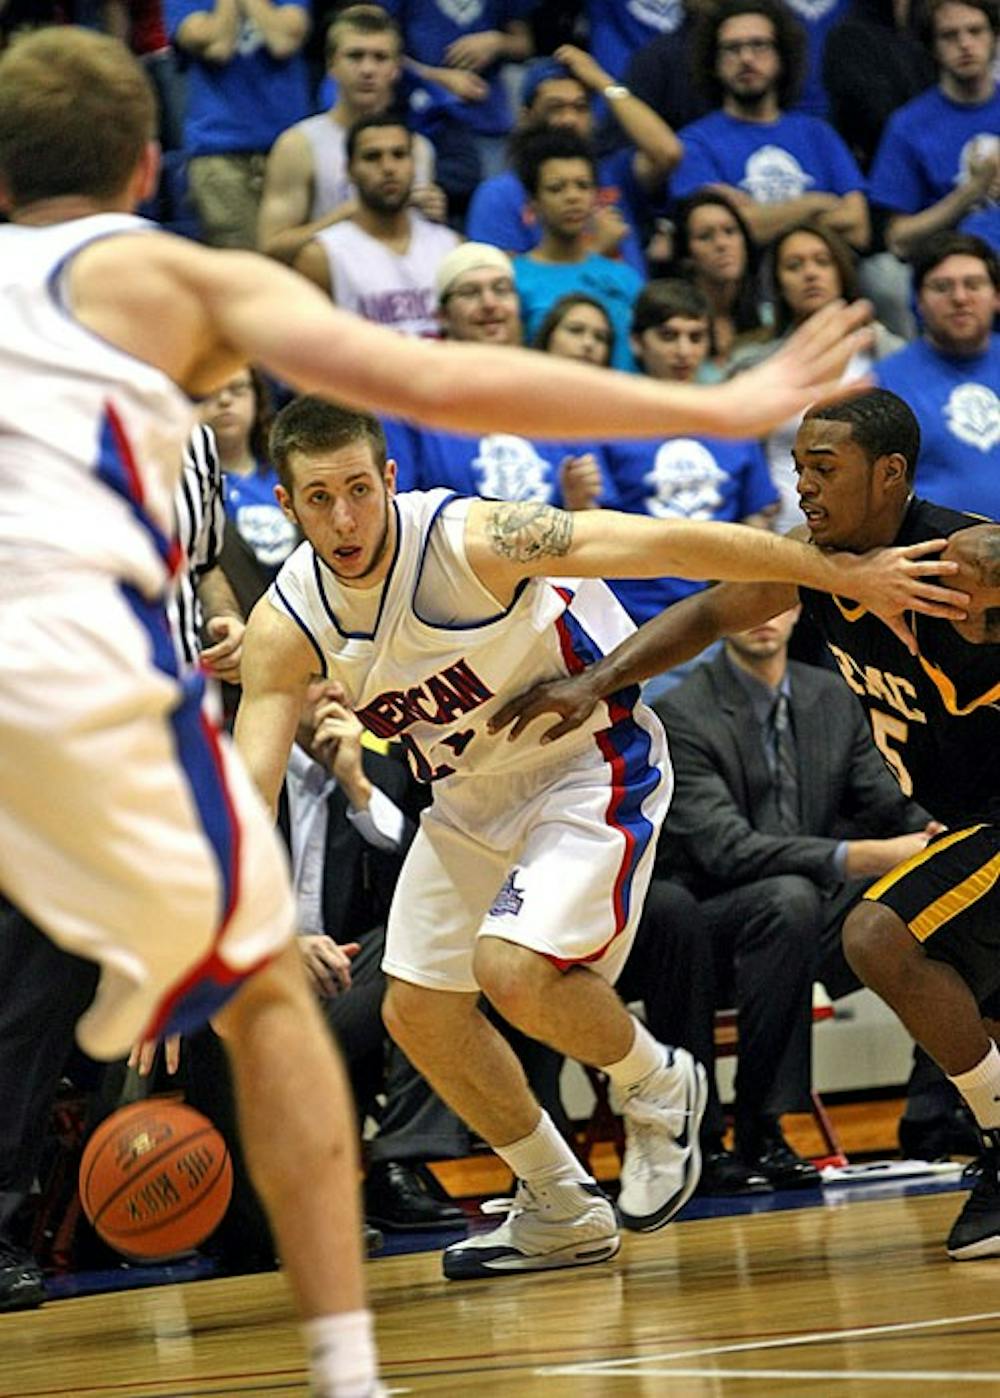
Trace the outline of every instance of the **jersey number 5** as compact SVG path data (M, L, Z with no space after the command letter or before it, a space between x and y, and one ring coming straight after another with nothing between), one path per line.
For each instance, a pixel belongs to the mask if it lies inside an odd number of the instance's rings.
M900 753L893 743L905 748L908 736L908 723L878 710L872 709L871 719L874 740L884 760L894 774L904 796L911 797L913 793L913 781Z

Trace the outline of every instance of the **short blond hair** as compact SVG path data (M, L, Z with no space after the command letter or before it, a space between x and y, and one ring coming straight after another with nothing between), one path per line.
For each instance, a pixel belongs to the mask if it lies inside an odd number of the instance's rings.
M378 4L358 3L349 6L336 14L327 29L325 45L327 64L331 63L342 40L343 31L351 29L364 34L390 34L395 38L398 53L402 51L402 35L397 21Z
M118 40L71 26L53 26L19 39L0 57L0 173L15 208L46 199L73 194L107 200L121 193L137 166L147 143L156 136L156 106L152 88L141 65Z

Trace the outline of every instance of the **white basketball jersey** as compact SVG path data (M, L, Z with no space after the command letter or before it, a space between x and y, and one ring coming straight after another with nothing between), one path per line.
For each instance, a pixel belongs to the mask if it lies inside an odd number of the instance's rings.
M436 274L439 263L461 240L452 229L431 222L410 212L411 236L406 253L397 253L348 220L318 232L317 239L327 254L332 294L337 305L364 318L411 335L432 337L438 335Z
M356 190L347 172L346 131L325 112L297 122L292 129L300 131L310 145L313 165L313 193L309 217L311 221L318 220L354 196ZM435 155L431 144L423 135L413 134L411 139L414 162L414 188L420 188L432 183L435 175Z
M540 745L539 737L551 723L539 722L515 743L487 731L487 723L505 700L542 681L575 673L614 647L635 628L605 582L592 579L532 579L526 583L509 609L480 622L453 626L432 623L419 615L417 604L429 537L442 509L455 496L439 489L398 495L394 501L399 530L395 557L385 582L373 634L350 634L338 620L338 603L346 592L307 542L302 544L285 564L267 595L274 606L297 623L312 643L324 672L343 682L359 718L375 736L404 742L419 780L520 771L593 746L593 736L615 722L630 721L639 695L636 687L599 704L588 721L554 748ZM464 557L454 553L454 568L460 575L469 569Z
M178 387L159 370L124 353L78 324L68 303L68 268L75 254L92 241L124 232L142 236L155 226L129 215L103 214L46 227L0 225L0 574L29 573L70 565L112 573L152 597L161 593L179 558L174 535L173 493L180 474L184 446L193 423L193 407Z

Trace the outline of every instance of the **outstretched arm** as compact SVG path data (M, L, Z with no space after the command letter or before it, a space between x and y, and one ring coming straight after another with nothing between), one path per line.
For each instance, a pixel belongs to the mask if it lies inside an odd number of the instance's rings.
M76 257L70 276L74 310L87 326L127 352L158 366L193 396L209 392L249 359L303 391L324 394L442 429L467 432L507 430L514 419L524 433L562 440L652 436L665 432L746 437L760 435L825 394L835 394L848 357L868 340L866 304L826 308L809 319L784 347L762 365L721 386L666 384L538 353L476 344L433 343L405 337L337 310L316 289L277 264L248 253L206 249L163 233L110 238L91 245Z

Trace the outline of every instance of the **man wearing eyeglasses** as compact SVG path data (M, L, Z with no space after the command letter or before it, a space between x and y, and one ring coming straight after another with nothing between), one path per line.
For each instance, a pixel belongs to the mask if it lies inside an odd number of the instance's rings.
M993 327L1000 310L1000 258L987 242L970 234L942 231L922 244L912 260L915 295L923 332L920 338L876 365L878 383L904 397L919 419L922 443L916 475L917 492L944 505L1000 519L1000 336Z
M756 240L763 245L808 217L841 234L856 250L866 250L871 236L864 179L852 155L832 127L820 118L787 109L794 100L803 70L805 34L785 8L774 0L726 0L701 18L694 40L695 74L721 105L678 133L686 153L670 184L674 199L686 198L705 186L720 188L738 205Z

